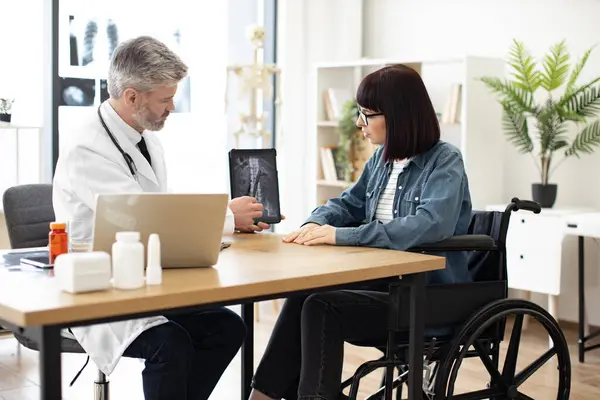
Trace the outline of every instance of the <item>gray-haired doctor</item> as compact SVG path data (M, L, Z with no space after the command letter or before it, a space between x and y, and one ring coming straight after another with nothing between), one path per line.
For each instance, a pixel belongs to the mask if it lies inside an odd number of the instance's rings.
M69 141L68 148L60 153L53 184L53 202L57 220L67 221L73 217L84 221L82 234L91 237L95 195L99 193L152 192L165 192L167 188L167 176L162 146L154 133L162 128L170 112L174 110L173 100L178 84L187 74L187 67L182 60L162 43L150 37L143 36L121 43L116 49L111 60L108 79L109 100L103 103ZM100 370L109 376L122 356L146 359L143 374L143 388L146 399L207 399L225 370L241 346L245 337L246 327L238 315L224 308L199 313L173 316L161 316L72 328L73 335ZM236 229L243 231L260 231L268 225L253 226L253 219L262 215L262 206L252 198L244 197L231 200L224 234L231 233Z

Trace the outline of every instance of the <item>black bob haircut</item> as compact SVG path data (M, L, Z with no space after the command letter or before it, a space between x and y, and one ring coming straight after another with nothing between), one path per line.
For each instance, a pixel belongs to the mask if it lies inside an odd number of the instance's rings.
M367 75L360 84L357 90L356 101L360 107L376 112L384 113L386 127L386 136L383 155L385 161L406 159L428 151L440 140L440 128L438 119L428 93L421 77L413 68L400 64L384 67Z

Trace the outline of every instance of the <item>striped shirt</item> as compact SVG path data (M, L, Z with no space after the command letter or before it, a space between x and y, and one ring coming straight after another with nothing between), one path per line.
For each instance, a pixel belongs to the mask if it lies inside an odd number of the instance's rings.
M398 177L403 170L406 164L405 160L400 161L395 161L386 187L381 193L378 202L375 215L375 219L385 223L389 222L394 218L393 213L393 203L397 186Z

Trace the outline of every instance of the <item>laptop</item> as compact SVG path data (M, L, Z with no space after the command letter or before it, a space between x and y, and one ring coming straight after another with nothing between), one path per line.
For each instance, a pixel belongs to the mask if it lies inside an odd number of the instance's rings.
M116 239L115 234L120 231L140 231L140 239L145 248L144 257L146 266L148 236L153 232L159 235L161 247L161 262L163 268L179 268L210 267L217 263L220 252L229 194L183 194L161 193L141 193L137 194L99 194L96 199L96 208L93 227L93 250L106 252L112 255L112 246Z

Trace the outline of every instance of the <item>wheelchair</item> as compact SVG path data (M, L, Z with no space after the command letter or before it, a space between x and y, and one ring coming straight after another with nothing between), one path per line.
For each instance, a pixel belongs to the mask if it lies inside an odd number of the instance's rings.
M426 287L426 306L423 311L425 321L423 385L420 398L429 400L464 399L531 399L518 388L542 366L556 355L557 361L557 393L555 399L569 399L571 375L570 355L564 335L555 319L542 308L532 302L508 298L506 258L506 236L512 212L523 210L538 213L542 210L536 202L513 198L503 212L473 211L468 234L452 237L440 242L408 250L430 254L457 251L467 252L469 272L473 282L461 284L430 285ZM410 366L407 362L409 347L407 337L409 308L408 293L399 281L389 285L390 302L388 337L387 343L351 343L358 346L377 348L385 354L379 359L363 363L342 385L342 391L349 388L349 397L342 394L342 398L357 399L360 380L377 369L385 368L380 389L368 396L367 400L383 399L391 400L395 389L397 399L402 399L402 387L407 381ZM524 316L537 320L552 340L553 346L521 371L516 370ZM481 389L466 393L455 394L457 374L464 360L479 357L490 379ZM508 318L514 320L502 369L499 369L500 345L504 338Z

